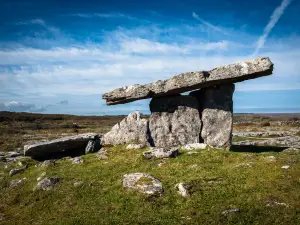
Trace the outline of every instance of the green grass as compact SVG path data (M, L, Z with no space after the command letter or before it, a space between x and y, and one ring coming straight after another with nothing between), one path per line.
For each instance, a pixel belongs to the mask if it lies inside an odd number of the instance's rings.
M35 161L29 159L29 168L22 174L8 178L9 168L0 167L0 174L3 178L0 182L0 215L4 215L6 219L2 224L300 224L300 154L276 153L248 153L228 152L217 150L205 151L189 156L185 151L176 158L167 159L165 164L158 168L157 164L164 160L146 160L141 157L142 150L126 150L123 145L109 149L107 160L98 160L95 154L85 155L83 164L73 166L69 160L60 159L54 167L45 168L35 167ZM161 197L150 197L133 191L123 190L122 185L122 178L125 173L146 172L162 181L164 192ZM61 181L50 191L33 191L37 178L45 171L47 176L60 177ZM191 193L190 197L184 198L178 195L174 186L180 182L186 183ZM27 177L23 187L12 189L8 188L9 182L13 179ZM237 207L242 211L226 216L222 215L221 211ZM266 207L268 203L274 201L288 203L288 207L282 206ZM72 184L78 180L85 181L82 186L76 187ZM268 155L275 155L276 161L267 160ZM240 167L240 163L251 163L251 167ZM280 167L286 164L292 166L286 171Z

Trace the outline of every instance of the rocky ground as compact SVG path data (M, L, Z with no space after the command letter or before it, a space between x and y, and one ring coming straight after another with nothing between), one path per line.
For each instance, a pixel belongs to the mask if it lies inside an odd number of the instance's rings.
M79 117L71 116L18 114L4 113L0 115L0 224L200 224L300 224L300 218L300 153L299 149L300 137L299 115L234 115L234 130L232 152L227 152L202 145L188 146L178 149L170 149L166 152L137 145L109 147L102 148L99 152L72 158L66 157L56 160L38 161L22 156L22 146L26 143L42 139L49 139L88 132L102 133L107 131L124 117Z

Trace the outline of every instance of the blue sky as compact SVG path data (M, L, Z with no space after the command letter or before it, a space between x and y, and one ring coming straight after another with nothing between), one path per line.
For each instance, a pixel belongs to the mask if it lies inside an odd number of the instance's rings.
M300 0L253 0L249 1L231 0L212 0L208 1L196 0L154 0L150 1L134 0L86 1L30 0L0 0L0 110L21 111L49 113L66 113L84 115L127 114L136 109L149 114L149 99L123 105L107 106L101 98L101 94L124 85L141 84L167 78L182 72L213 69L214 67L257 57L269 56L275 65L274 74L270 76L238 83L234 96L234 112L300 112Z

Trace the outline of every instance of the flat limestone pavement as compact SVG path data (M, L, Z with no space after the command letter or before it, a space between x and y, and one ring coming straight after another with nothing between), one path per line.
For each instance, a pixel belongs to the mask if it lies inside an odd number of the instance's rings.
M123 104L137 100L167 95L180 93L206 87L214 86L219 84L240 82L245 80L252 79L272 74L273 68L273 64L269 58L259 58L251 60L219 67L209 71L195 72L189 72L183 73L166 80L161 81L161 80L145 85L135 85L122 87L102 95L102 98L106 100L107 105Z

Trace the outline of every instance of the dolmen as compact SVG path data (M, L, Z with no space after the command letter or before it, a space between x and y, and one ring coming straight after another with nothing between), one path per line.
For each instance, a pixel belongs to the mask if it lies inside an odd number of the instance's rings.
M209 71L182 73L169 79L156 81L152 83L143 85L135 85L122 87L101 95L108 105L122 104L142 99L151 98L150 107L151 114L149 119L142 118L139 112L132 113L122 121L114 126L111 131L103 135L101 142L102 145L110 145L129 144L133 143L146 145L154 147L176 147L196 143L204 143L213 147L225 149L230 149L232 141L233 111L233 101L232 99L235 87L234 83L269 75L271 75L273 70L273 64L269 58L258 58L256 59L219 67ZM185 92L189 92L189 95L181 95Z

